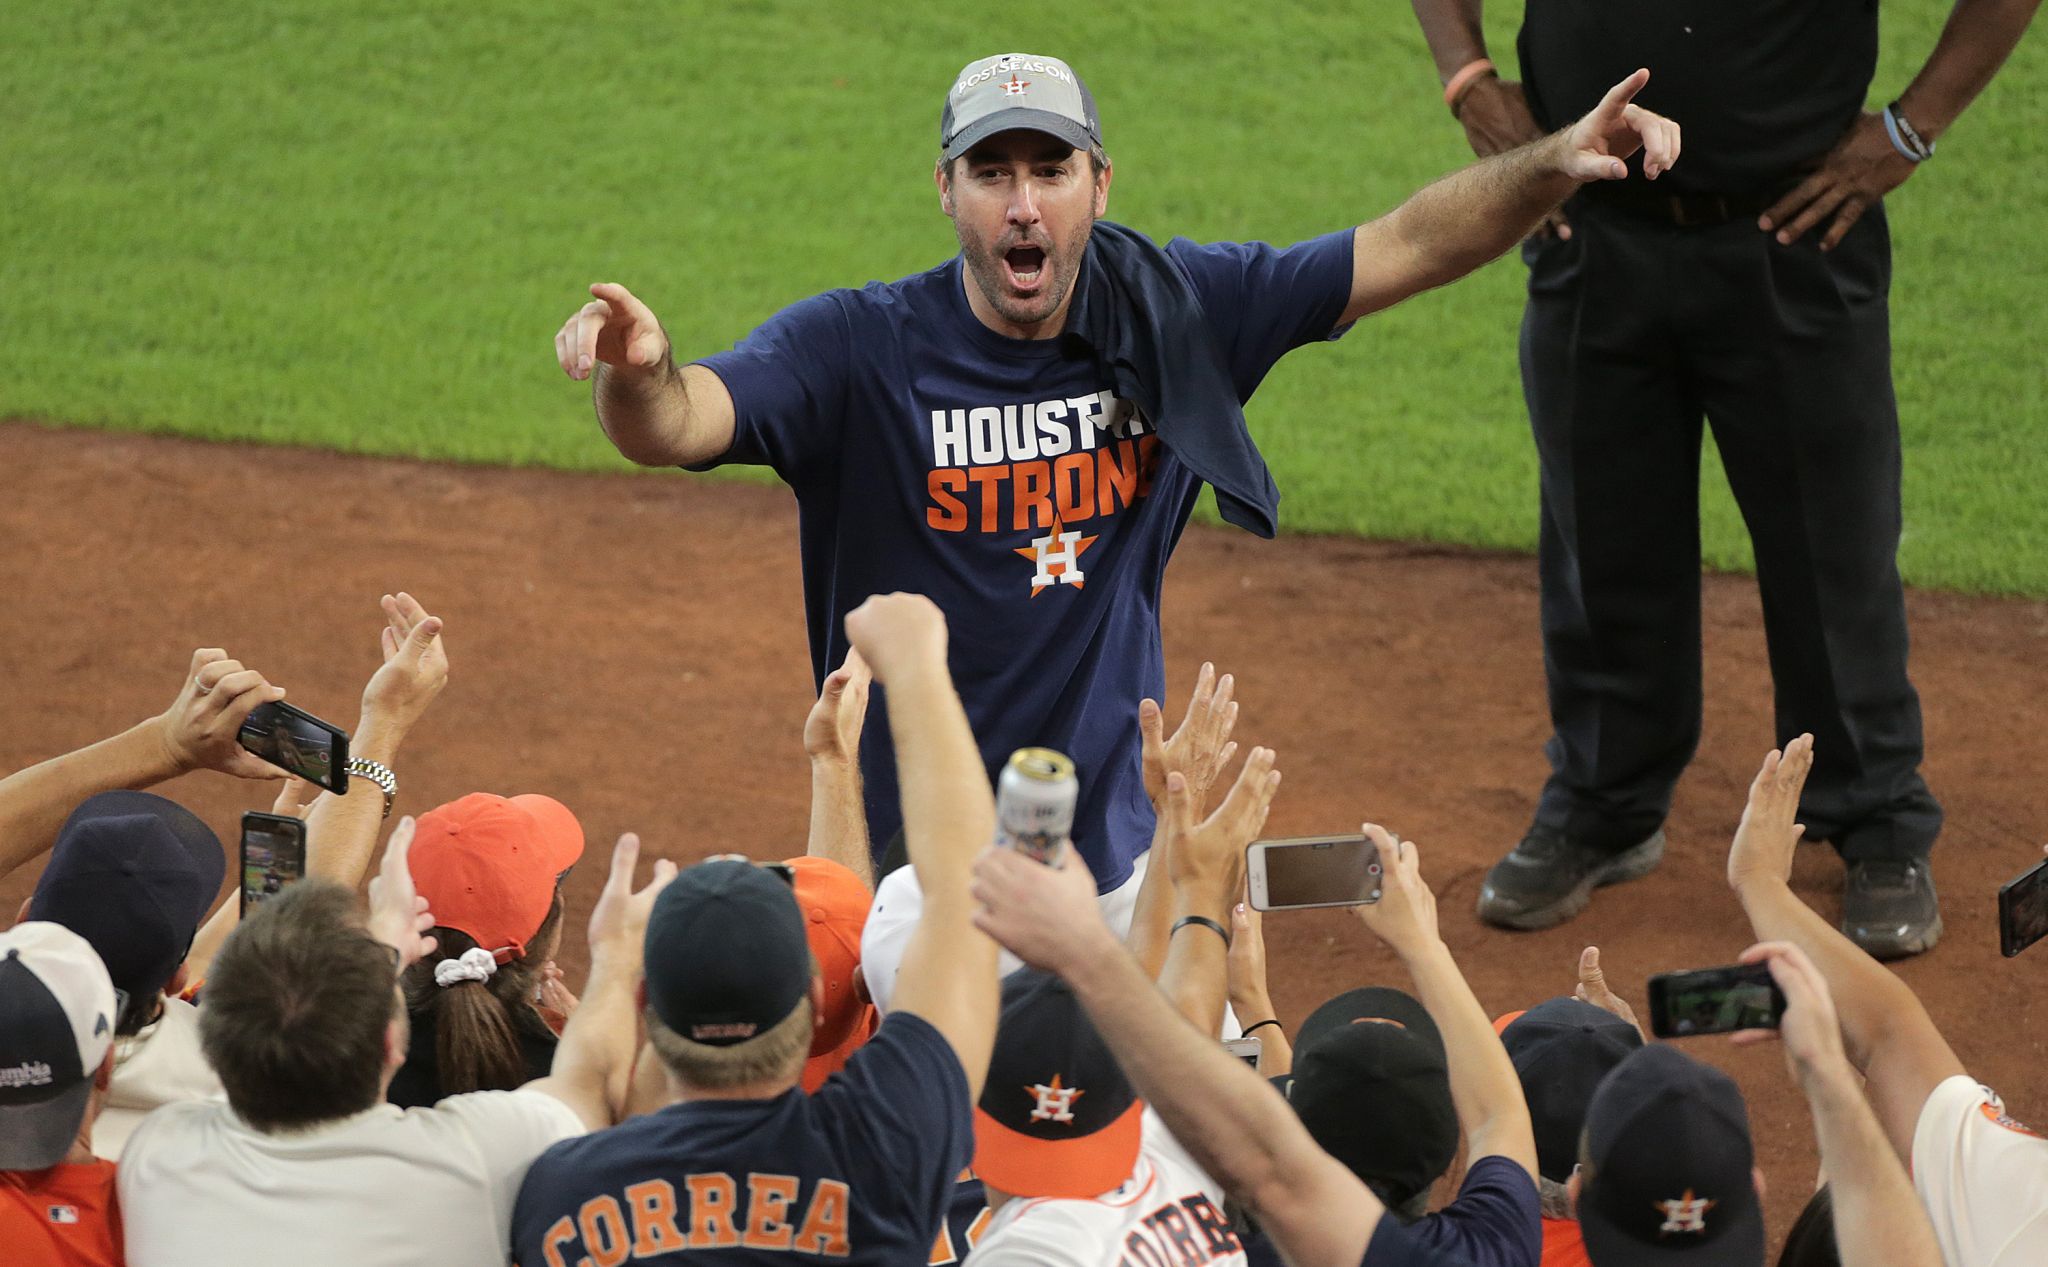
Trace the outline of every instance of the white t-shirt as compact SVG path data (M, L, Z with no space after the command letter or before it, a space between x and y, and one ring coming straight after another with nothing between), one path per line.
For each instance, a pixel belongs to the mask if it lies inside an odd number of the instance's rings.
M566 1105L538 1091L487 1091L449 1097L433 1108L403 1110L389 1103L302 1133L268 1135L249 1128L223 1102L169 1105L150 1115L130 1140L117 1175L129 1267L183 1267L197 1263L288 1264L292 1267L407 1267L428 1262L436 1267L503 1267L509 1257L509 1227L514 1201L531 1162L553 1143L584 1133L581 1121Z
M1244 1266L1247 1258L1224 1213L1224 1192L1188 1155L1149 1107L1143 1112L1140 1156L1130 1179L1118 1188L1095 1198L1014 1198L996 1213L965 1263L969 1267L1112 1267L1121 1262Z
M2048 1262L2048 1140L2005 1115L1999 1096L1965 1075L1946 1079L1929 1094L1917 1121L1912 1147L1912 1180L1928 1213L1948 1267L2037 1267Z
M203 1056L199 1035L198 1008L180 999L166 997L159 1018L135 1036L115 1040L116 1062L106 1102L93 1128L92 1145L96 1156L118 1161L130 1136L149 1112L165 1104L226 1100L223 1088Z

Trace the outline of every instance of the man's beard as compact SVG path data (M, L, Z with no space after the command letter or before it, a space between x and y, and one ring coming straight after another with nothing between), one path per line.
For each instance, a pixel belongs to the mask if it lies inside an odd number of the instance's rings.
M1041 230L1008 230L991 245L970 240L967 231L956 222L956 233L971 274L984 299L1005 322L1025 327L1040 325L1060 310L1073 285L1093 224L1092 216L1067 242L1056 246ZM1037 292L1026 296L1016 294L1007 260L1012 251L1027 251L1034 247L1044 255Z

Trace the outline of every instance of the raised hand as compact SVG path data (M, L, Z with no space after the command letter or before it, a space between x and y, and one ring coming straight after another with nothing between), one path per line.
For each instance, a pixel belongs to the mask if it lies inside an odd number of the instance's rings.
M1205 819L1199 819L1191 780L1177 771L1166 777L1167 866L1176 891L1198 886L1225 895L1241 887L1245 848L1262 830L1281 779L1273 749L1254 747L1226 799Z
M1274 1015L1268 984L1266 952L1263 940L1263 913L1253 908L1246 902L1239 902L1233 908L1231 915L1232 936L1227 953L1228 998L1241 1023L1252 1023Z
M443 620L431 614L411 595L402 591L379 599L386 622L379 635L384 662L367 683L361 700L364 719L380 721L408 730L445 686L450 668L442 635Z
M1628 174L1625 161L1640 149L1645 153L1643 168L1646 178L1653 180L1677 161L1682 145L1679 124L1631 103L1650 78L1648 69L1640 69L1611 89L1593 110L1572 125L1566 135L1566 152L1562 166L1565 174L1581 182L1622 179Z
M1064 976L1102 956L1126 953L1101 916L1094 879L1077 850L1065 850L1058 865L1046 866L1016 850L992 847L984 851L975 862L971 892L980 909L974 915L975 926L1029 965Z
M1797 845L1805 827L1795 821L1802 789L1813 762L1813 735L1801 734L1782 750L1769 752L1753 782L1744 814L1735 834L1728 861L1728 882L1737 892L1753 882L1788 882Z
M1764 212L1757 223L1764 232L1776 229L1776 241L1789 245L1824 220L1832 219L1820 245L1822 250L1832 250L1867 210L1912 175L1917 165L1899 153L1891 143L1880 112L1864 112L1832 149L1819 168Z
M410 815L402 817L388 840L378 874L372 878L368 891L368 927L373 937L399 951L401 972L437 948L437 939L429 934L436 923L425 898L417 894L409 866L409 850L415 834L415 821Z
M1213 663L1203 663L1185 713L1172 738L1163 737L1163 712L1158 701L1142 699L1139 710L1145 787L1156 810L1164 806L1167 773L1176 770L1186 776L1197 814L1206 807L1208 794L1216 778L1238 749L1230 739L1239 712L1234 698L1234 676L1226 674L1218 681Z
M886 684L898 674L946 664L947 630L944 616L933 602L921 594L897 593L872 596L847 615L845 623L848 640L872 669L873 678Z
M811 759L850 762L857 758L866 715L872 672L857 649L849 649L843 663L826 677L818 699L807 717L803 731L804 750Z
M1851 1073L1836 1009L1825 977L1801 948L1789 942L1766 942L1750 947L1738 960L1744 964L1767 962L1772 976L1785 996L1786 1005L1777 1030L1745 1030L1733 1035L1732 1042L1748 1044L1777 1040L1784 1042L1788 1066L1794 1077L1810 1088L1818 1078Z
M1382 870L1382 897L1377 903L1361 905L1354 909L1366 927L1403 958L1423 950L1440 940L1434 894L1420 876L1418 849L1414 841L1401 841L1377 824L1365 823L1362 829L1378 848Z
M589 288L594 297L567 320L554 338L559 365L570 378L580 381L589 378L598 360L624 371L643 373L665 365L671 353L667 335L650 309L624 286L613 283L597 283Z
M578 997L567 987L562 971L553 960L548 960L542 967L541 979L534 992L534 1002L539 1006L550 1009L566 1019L574 1014L579 1002Z
M588 940L594 956L605 949L639 959L645 930L657 894L679 873L675 863L666 859L656 861L649 884L637 891L631 888L641 842L636 834L627 832L616 842L608 878L593 908L588 928Z
M181 772L206 768L250 779L282 779L287 773L250 753L239 744L239 730L255 707L284 698L285 690L267 682L259 672L246 668L217 647L194 651L186 682L175 701L158 719L162 746L171 763Z
M1630 1024L1646 1042L1648 1038L1631 1006L1609 987L1601 965L1599 947L1589 946L1582 951L1578 967L1578 980L1574 992L1575 998L1612 1014Z

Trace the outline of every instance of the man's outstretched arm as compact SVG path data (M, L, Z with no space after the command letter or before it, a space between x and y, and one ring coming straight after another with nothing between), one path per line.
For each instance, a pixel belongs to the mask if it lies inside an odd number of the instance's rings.
M1528 235L1582 183L1625 178L1625 160L1642 149L1644 176L1653 180L1677 161L1681 147L1679 125L1631 103L1649 78L1649 70L1639 70L1609 91L1594 110L1565 130L1476 163L1431 183L1383 217L1360 226L1355 232L1353 290L1342 320L1348 322L1465 275L1501 254Z
M676 366L666 332L650 309L625 287L611 282L592 285L593 300L571 315L554 337L558 362L567 376L580 382L595 375L594 404L602 428L619 452L630 460L646 466L696 465L722 457L732 446L737 423L730 391L716 374L701 366Z
M1796 944L1821 971L1839 1018L1848 1059L1865 1075L1867 1092L1888 1138L1901 1158L1910 1161L1915 1130L1928 1095L1945 1079L1967 1072L1910 988L1800 900L1789 886L1792 857L1805 828L1794 821L1803 784L1812 763L1812 736L1802 735L1766 757L1754 784L1729 857L1728 878L1760 940Z

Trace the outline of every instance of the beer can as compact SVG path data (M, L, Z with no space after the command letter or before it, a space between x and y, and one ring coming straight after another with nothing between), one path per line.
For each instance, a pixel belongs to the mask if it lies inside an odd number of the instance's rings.
M1048 865L1057 864L1071 831L1078 795L1078 783L1073 760L1064 754L1047 748L1022 748L1012 753L999 776L996 799L997 825L996 843L1024 853Z

